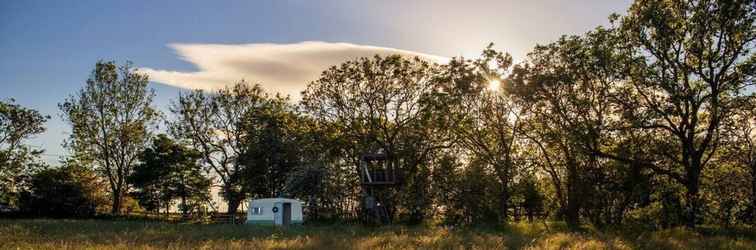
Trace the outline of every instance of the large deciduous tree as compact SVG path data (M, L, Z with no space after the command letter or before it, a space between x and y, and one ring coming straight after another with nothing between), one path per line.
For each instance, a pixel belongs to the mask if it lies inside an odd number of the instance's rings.
M128 184L126 179L130 174L151 134L151 128L160 114L151 106L155 91L148 89L148 75L137 72L130 62L119 66L113 61L98 61L85 85L79 92L68 97L64 102L59 104L63 119L67 121L72 127L70 138L66 142L66 146L78 154L92 158L99 173L108 180L112 202L112 213L119 214L123 199L128 190Z
M443 78L457 90L450 92L452 96L447 102L456 108L451 109L458 115L452 128L460 146L470 152L472 157L478 159L477 163L483 164L490 167L498 180L500 187L499 196L500 218L506 222L509 209L512 183L517 173L517 158L520 147L518 141L524 139L522 135L522 117L528 112L527 103L516 101L508 91L509 87L496 85L501 82L504 75L508 72L512 62L509 55L493 50L490 45L482 54L481 59L473 60L456 59L451 63L445 66L446 71Z
M169 124L172 134L178 138L190 141L193 147L201 153L206 164L220 181L222 186L222 195L228 204L227 209L228 214L234 214L247 194L243 187L245 170L248 165L239 159L246 154L249 149L250 134L246 128L246 121L254 112L258 112L270 103L270 98L258 84L250 84L244 81L240 81L231 87L220 89L212 93L206 93L201 90L196 90L179 96L178 100L172 104L171 111L176 119Z
M723 122L730 117L737 108L735 99L744 93L746 87L753 84L753 77L756 64L756 55L753 51L756 40L756 8L752 0L699 0L693 1L671 0L644 0L635 2L630 9L628 15L620 20L623 39L633 51L635 62L631 71L631 83L635 92L627 103L633 103L625 117L640 128L657 131L656 144L668 145L666 152L660 152L659 156L670 165L649 164L656 171L676 181L685 188L686 212L686 222L691 228L698 223L702 203L700 194L702 174L720 145Z
M308 145L301 145L301 134L299 118L288 98L275 96L269 99L267 104L246 115L242 127L247 135L245 154L240 155L240 160L244 166L244 190L253 197L275 197L283 194L287 177L294 168L303 164L305 155L302 154L302 149Z
M425 111L427 107L422 101L434 88L434 72L438 69L436 65L418 58L410 59L396 55L384 57L378 56L349 61L329 69L322 73L321 78L309 84L303 95L302 105L306 112L325 124L337 127L341 140L347 144L346 159L356 167L354 173L359 173L358 161L363 154L382 152L387 156L387 164L399 171L404 184L413 183L409 194L422 194L425 185L419 174L419 168L426 161L428 156L437 145L429 143L434 136L428 133L432 127L419 125L429 125L430 118ZM406 202L416 202L407 209L410 217L417 219L423 216L424 197L415 196ZM402 187L396 187L385 192L382 204L388 208L389 217L393 217L397 200L393 198Z
M557 42L543 46L537 46L525 64L515 67L509 81L512 85L512 91L533 106L527 131L527 136L540 150L541 155L546 159L542 165L552 180L562 212L568 224L573 227L578 226L580 213L591 191L586 177L590 172L599 171L605 163L593 150L606 147L609 136L609 124L615 116L611 115L615 108L610 98L620 83L625 80L621 64L625 57L614 46L617 42L616 32L600 28L583 36L563 37Z
M39 165L35 161L36 157L43 152L40 150L33 150L23 144L23 141L36 134L39 134L45 131L44 123L50 118L42 115L38 111L26 108L14 103L13 99L7 101L0 101L0 203L12 206L16 205L18 186L21 181L19 178L30 175L31 166Z
M734 170L741 170L747 173L748 184L742 183L745 185L750 185L749 205L749 212L750 218L747 218L750 223L756 223L756 94L755 94L738 99L740 109L735 112L727 124L724 132L725 144L729 146L723 149L723 154L718 155L719 159L718 163L724 163L725 166L734 166ZM732 163L732 165L727 165L727 163Z

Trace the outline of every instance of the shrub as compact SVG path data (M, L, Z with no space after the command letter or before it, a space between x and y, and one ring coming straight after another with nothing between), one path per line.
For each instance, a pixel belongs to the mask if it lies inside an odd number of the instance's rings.
M32 216L53 217L57 218L68 217L90 217L95 215L97 204L97 200L94 194L91 179L87 179L91 173L84 169L72 166L42 170L31 177L29 189L22 193L20 201L22 212Z

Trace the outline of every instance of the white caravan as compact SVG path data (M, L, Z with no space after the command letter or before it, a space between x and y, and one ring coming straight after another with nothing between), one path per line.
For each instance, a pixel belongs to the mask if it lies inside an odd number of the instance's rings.
M248 207L246 224L253 224L284 225L297 224L303 224L302 209L302 202L298 200L285 198L266 198L264 199L259 199L251 200Z

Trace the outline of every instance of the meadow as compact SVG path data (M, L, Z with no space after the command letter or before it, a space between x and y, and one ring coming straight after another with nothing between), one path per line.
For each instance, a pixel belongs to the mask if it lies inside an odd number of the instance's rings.
M70 220L30 219L26 220L0 220L0 249L756 249L756 230L749 228L722 229L702 227L694 231L681 228L653 231L641 229L616 231L611 229L598 230L586 227L582 232L569 232L562 223L518 223L498 228L453 228L434 226L399 226L367 227L351 225L312 225L283 228L278 227L216 224L177 224L158 222L115 220Z

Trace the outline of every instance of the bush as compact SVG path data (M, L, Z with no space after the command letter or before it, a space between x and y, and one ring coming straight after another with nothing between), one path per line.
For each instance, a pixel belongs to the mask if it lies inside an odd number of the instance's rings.
M91 183L87 181L87 171L76 167L59 168L42 170L31 177L29 189L21 194L20 205L22 212L28 215L33 216L61 218L66 217L91 217L95 215L97 203L92 191Z

